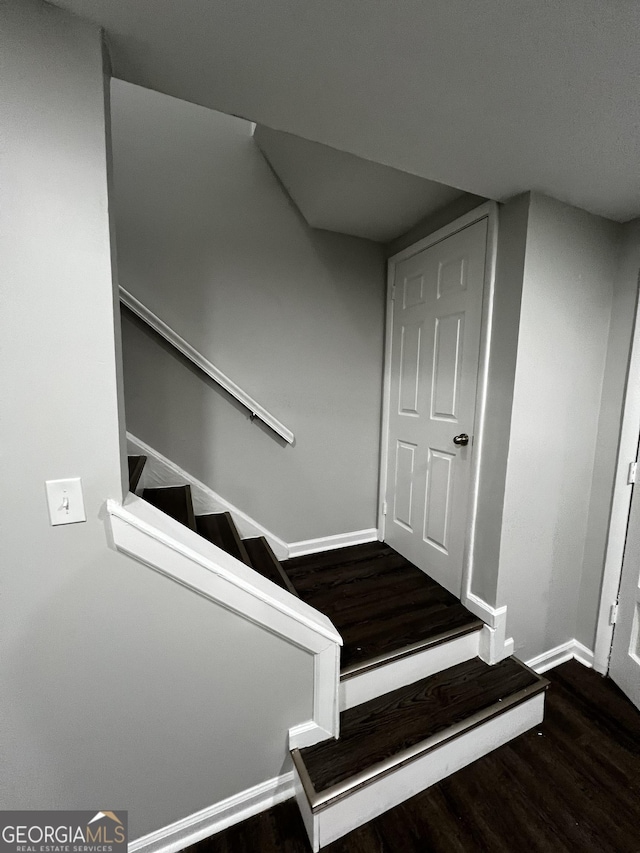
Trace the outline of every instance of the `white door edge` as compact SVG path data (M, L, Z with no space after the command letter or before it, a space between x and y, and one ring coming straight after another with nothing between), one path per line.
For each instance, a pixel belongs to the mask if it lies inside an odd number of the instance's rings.
M393 306L393 287L397 264L483 219L487 218L487 242L480 339L480 349L471 471L471 485L469 499L469 508L465 540L460 597L464 600L470 592L473 569L473 552L485 424L488 375L494 299L498 225L498 207L496 202L490 201L483 204L388 259L386 306L382 417L380 451L378 515L378 533L380 541L384 541L386 519L384 510L387 487L388 445L389 434Z
M635 461L638 448L640 417L640 300L636 295L636 310L624 397L623 410L616 466L615 478L597 620L594 655L594 669L603 675L608 673L614 629L610 619L611 607L617 600L620 585L633 486L628 483L629 462Z

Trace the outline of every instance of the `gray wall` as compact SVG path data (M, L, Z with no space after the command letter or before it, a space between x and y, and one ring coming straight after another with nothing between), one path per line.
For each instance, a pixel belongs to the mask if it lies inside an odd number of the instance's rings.
M577 617L576 638L590 649L594 646L598 607L611 506L626 379L638 288L638 276L640 269L640 222L636 220L620 227L619 262L613 285L613 296L606 362L603 384L585 549Z
M500 555L499 603L508 605L508 632L516 639L516 653L525 660L575 637L580 586L590 512L590 502L616 265L618 225L537 194L531 195L513 404Z
M28 0L8 0L0 5L0 99L3 104L3 140L0 149L0 252L3 280L0 338L3 350L0 392L6 404L0 421L3 477L0 542L0 684L0 809L94 808L103 803L128 810L134 838L281 773L285 761L287 728L311 716L312 657L109 549L102 515L106 498L122 498L116 350L108 218L103 76L100 32L53 7ZM48 524L44 480L69 476L82 477L88 522L53 528Z
M296 446L283 446L269 432L249 423L247 414L131 322L123 324L127 428L285 540L294 541L375 527L377 494L384 307L384 267L382 250L372 242L310 229L290 201L252 139L249 123L115 80L111 83L116 218L120 282L295 433Z

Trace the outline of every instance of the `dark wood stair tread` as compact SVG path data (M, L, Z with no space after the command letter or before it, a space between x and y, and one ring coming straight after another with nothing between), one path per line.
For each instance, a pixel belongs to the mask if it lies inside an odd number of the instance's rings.
M199 534L211 542L224 550L250 567L251 561L244 544L239 535L230 513L224 512L197 516L196 521L196 528Z
M143 499L186 526L195 531L196 527L190 485L179 486L155 488L148 488L143 491Z
M344 639L340 663L344 671L368 667L373 659L383 664L385 658L392 659L408 648L426 647L439 641L452 639L455 631L460 636L482 628L483 623L463 606L459 600L385 543L373 542L291 559L283 562L282 566L302 600L319 610L329 617Z
M145 464L147 460L147 457L143 455L130 455L128 459L129 491L133 493L137 487Z
M273 552L267 540L263 537L248 539L243 540L253 568L265 577L285 589L292 594L298 596L296 591L277 558Z
M294 761L302 761L314 790L321 800L330 798L330 790L336 786L344 786L369 769L402 761L402 754L431 739L447 739L447 730L451 730L453 736L478 724L480 718L485 719L500 713L546 688L548 682L511 657L491 667L475 658L343 712L340 717L340 739L328 741L294 752Z

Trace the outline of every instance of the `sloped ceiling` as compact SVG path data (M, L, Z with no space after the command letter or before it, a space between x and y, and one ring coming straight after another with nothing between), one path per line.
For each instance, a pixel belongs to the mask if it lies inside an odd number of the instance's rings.
M106 30L115 76L278 129L441 183L499 200L528 189L537 190L621 221L640 215L640 3L629 0L378 0L78 0L57 0L57 4L102 25Z
M314 227L353 235L384 243L388 242L406 232L417 222L463 195L461 191L385 166L291 135L260 126L254 131L254 138L291 197L309 224Z

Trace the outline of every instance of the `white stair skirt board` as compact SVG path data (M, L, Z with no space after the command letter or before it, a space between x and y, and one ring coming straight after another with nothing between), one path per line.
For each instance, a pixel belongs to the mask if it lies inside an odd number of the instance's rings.
M133 841L128 846L129 853L176 853L188 846L196 843L294 796L293 772L289 772L250 788L167 826Z
M591 668L593 667L594 659L594 653L581 643L574 639L551 649L526 661L526 665L539 674L543 673L570 660L575 659L585 666Z
M136 493L141 494L143 489L190 484L194 510L197 515L229 511L242 538L265 537L278 559L286 559L289 555L289 547L286 542L257 522L241 510L147 444L127 431L128 452L132 454L148 456Z
M129 432L127 432L128 452L133 455L144 455L148 457L135 493L141 495L144 488L154 488L190 484L194 510L197 515L229 511L242 538L265 537L278 559L284 560L290 557L319 552L378 540L378 531L374 528L288 543L200 481L156 450Z
M340 680L340 711L344 711L399 688L476 657L479 651L480 636L482 628L466 634L426 648L420 649L377 666L352 673L342 673Z
M382 772L355 788L313 810L305 791L295 762L294 769L295 793L312 846L316 851L450 775L540 723L544 713L544 693L539 693L497 716L434 748L410 758L396 767Z

